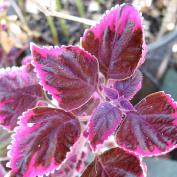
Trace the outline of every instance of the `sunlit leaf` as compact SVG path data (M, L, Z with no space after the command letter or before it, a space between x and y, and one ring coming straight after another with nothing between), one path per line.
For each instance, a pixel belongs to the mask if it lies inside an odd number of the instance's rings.
M106 78L119 79L124 79L129 77L133 74L137 67L139 65L143 63L146 50L146 48L143 37L143 30L140 13L133 6L129 4L124 4L120 6L118 5L113 8L104 15L99 23L86 30L83 36L82 40L82 44L83 48L91 53L97 57L99 62L101 72L105 75Z

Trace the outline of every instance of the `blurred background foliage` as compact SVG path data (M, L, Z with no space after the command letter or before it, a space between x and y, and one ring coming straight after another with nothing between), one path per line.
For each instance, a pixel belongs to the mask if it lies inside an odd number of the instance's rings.
M172 96L177 102L177 0L0 0L0 67L19 66L23 64L26 60L30 59L29 43L32 41L40 45L78 45L81 37L84 31L88 27L101 17L104 12L116 4L127 3L131 3L137 7L141 11L144 18L145 39L149 49L145 64L140 68L144 76L144 82L142 90L137 95L133 101L135 103L148 94L159 90L163 90L172 95ZM1 177L8 169L4 166L8 159L6 147L10 144L10 133L0 127L0 176ZM177 153L175 151L161 158L166 158L177 159Z

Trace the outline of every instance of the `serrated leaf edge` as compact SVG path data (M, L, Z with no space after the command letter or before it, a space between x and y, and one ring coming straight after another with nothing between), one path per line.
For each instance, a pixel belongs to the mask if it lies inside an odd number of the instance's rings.
M12 140L10 145L8 147L9 151L7 153L7 158L8 156L10 160L12 157L12 149L14 142L15 144L16 138L15 140L16 135L20 129L21 128L20 124L23 118L27 112L31 111L36 108L38 107L33 107L35 108L27 109L27 111L23 112L21 116L18 117L18 122L16 123L20 126L15 127L14 132L11 136L10 136ZM70 147L70 151L67 152L66 155L65 159L61 162L61 164L50 172L48 172L44 174L42 176L44 175L49 176L50 174L55 172L55 170L59 170L63 164L67 161L69 156L70 156L71 153L72 155L73 150L77 144L81 135L80 136L76 142L74 143L72 147ZM11 170L11 159L10 161L6 163L6 167L10 168ZM80 129L81 127L80 121L76 118L78 117L75 117L78 121L80 125ZM53 109L57 109L59 108L55 108ZM64 111L63 108L62 110ZM41 176L41 175L37 175L40 176Z

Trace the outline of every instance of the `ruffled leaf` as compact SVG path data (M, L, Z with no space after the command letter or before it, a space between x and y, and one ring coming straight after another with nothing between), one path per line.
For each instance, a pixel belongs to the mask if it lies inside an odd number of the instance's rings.
M139 158L134 155L130 154L127 152L119 148L113 148L106 151L102 154L98 156L96 156L93 162L88 166L84 172L81 177L131 177L144 177L143 172L142 165Z
M118 92L120 97L123 97L127 99L127 100L131 100L141 88L142 84L142 78L143 78L141 73L138 69L135 74L131 77L125 80L117 81L114 83L114 87Z
M10 153L11 157L10 166L12 170L12 176L32 177L45 174L53 170L61 164L66 157L66 155L70 150L70 149L80 136L80 125L78 120L70 113L64 112L63 110L51 108L43 107L38 107L25 112L21 118L20 126L15 135L15 139L14 139Z
M170 151L176 147L177 141L177 106L175 102L171 98L171 97L163 92L158 92L148 96L135 106L136 111L128 112L123 122L118 129L116 136L116 141L120 147L135 152L140 155L145 156L159 155Z
M97 82L98 78L98 64L96 58L78 47L72 46L67 46L69 47L64 46L60 48L40 48L33 44L31 47L34 60L33 64L34 64L35 68L43 86L58 102L60 107L68 111L79 107L87 102L96 89Z
M140 13L130 4L124 4L120 6L117 5L104 15L100 22L91 28L86 30L83 36L82 40L82 44L83 48L91 53L97 57L99 62L101 72L105 75L106 78L119 79L119 80L127 78L131 76L139 65L143 63L146 50L146 46L145 46L143 34L143 30Z
M34 73L32 65L31 66L30 64L19 68L15 67L11 69L1 70L0 73L0 124L1 124L7 128L12 130L17 124L17 118L25 111L30 108L32 108L37 104L38 100L44 99L43 98L43 91L41 86L39 85L38 80L35 73Z
M121 121L121 113L117 107L108 102L103 102L105 103L102 103L97 107L92 116L89 123L89 140L93 150L95 150L97 145L100 144L101 144L113 133L120 123Z

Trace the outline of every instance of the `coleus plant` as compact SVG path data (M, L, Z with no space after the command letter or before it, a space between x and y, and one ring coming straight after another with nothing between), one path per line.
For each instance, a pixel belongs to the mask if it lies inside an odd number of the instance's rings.
M0 122L2 126L14 132L12 143L9 153L10 161L7 165L11 168L9 176L14 177L30 177L50 175L52 177L74 177L78 176L85 177L146 177L146 171L145 165L142 161L142 157L155 156L163 154L168 152L175 148L177 143L177 106L173 99L167 94L161 91L149 95L136 105L132 104L131 100L141 88L143 78L139 68L144 62L146 51L146 46L144 40L144 33L142 23L142 18L138 10L128 3L115 7L108 11L96 25L86 30L81 40L81 47L75 46L47 47L40 47L31 43L32 61L25 64L19 68L15 67L1 70L0 75ZM91 161L87 160L91 157L95 158Z

